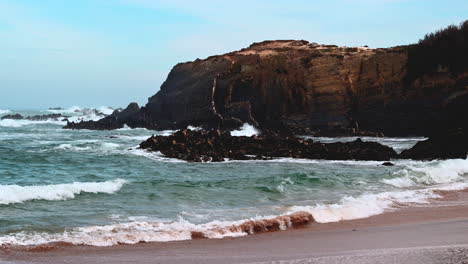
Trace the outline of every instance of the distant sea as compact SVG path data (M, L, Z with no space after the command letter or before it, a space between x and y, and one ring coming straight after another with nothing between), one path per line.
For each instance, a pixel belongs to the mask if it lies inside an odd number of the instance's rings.
M0 246L34 245L59 241L82 245L109 246L124 243L183 240L191 239L192 232L200 232L211 238L249 235L245 231L234 228L247 220L274 219L278 216L304 211L313 215L315 221L322 223L369 217L391 210L398 210L398 205L424 206L430 199L438 197L437 190L460 190L468 187L468 159L460 159L426 162L394 159L392 167L382 166L380 161L332 161L279 158L269 161L228 161L221 163L189 163L164 157L159 153L152 153L138 149L138 144L152 135L168 135L175 131L155 131L125 128L111 131L63 130L66 121L33 121L0 119ZM0 116L11 114L33 115L59 113L70 116L70 120L95 120L100 118L87 109L75 107L64 110L22 111L0 110ZM363 141L374 141L393 147L398 152L411 147L423 138L377 138L363 137ZM258 133L254 127L246 125L232 134L238 136ZM313 138L322 142L351 141L357 138ZM109 115L113 110L105 107L97 109ZM288 228L288 223L282 223L282 229Z

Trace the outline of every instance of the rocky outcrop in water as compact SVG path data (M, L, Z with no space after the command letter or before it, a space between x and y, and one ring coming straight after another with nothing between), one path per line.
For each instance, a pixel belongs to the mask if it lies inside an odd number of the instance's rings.
M242 50L191 62L181 63L174 67L158 93L151 97L144 107L123 118L106 118L96 122L70 123L66 128L114 129L126 124L131 127L144 127L152 129L179 129L191 125L210 129L214 128L231 129L245 123L255 124L258 128L272 130L290 130L297 134L346 135L382 135L404 136L413 135L429 135L439 132L444 122L451 121L466 112L460 112L455 116L448 116L446 110L455 99L462 97L467 104L468 59L459 58L465 55L460 41L423 42L419 44L382 49L372 49L365 47L340 47L293 40L257 42ZM459 50L460 56L430 56L430 67L422 67L430 54L445 54L447 50ZM468 36L466 23L458 29L456 36ZM443 34L434 39L451 39Z
M140 108L137 103L131 103L124 110L116 109L112 114L105 117L96 122L97 121L82 121L77 123L73 122L68 122L65 128L72 129L84 129L82 128L97 130L109 130L121 128L125 125L133 127L138 127L144 123L135 123L135 119L134 116L138 114L140 110Z
M341 160L389 160L397 156L396 152L391 148L374 142L364 142L359 139L353 142L345 143L333 143L325 144L314 141L310 139L303 139L297 138L291 135L279 135L275 133L264 132L260 136L246 137L236 137L219 130L203 131L181 130L169 136L153 136L140 144L140 148L152 151L158 151L167 157L180 159L192 162L200 162L204 161L219 162L226 159L235 160L240 160L271 159L277 157L284 157L314 159Z
M51 114L41 115L27 116L25 117L20 114L13 114L9 115L6 115L1 118L2 120L5 119L21 120L38 121L64 121L70 116L65 116L61 114Z
M5 119L20 120L24 119L24 117L22 115L18 114L10 114L6 115L0 118L3 120Z

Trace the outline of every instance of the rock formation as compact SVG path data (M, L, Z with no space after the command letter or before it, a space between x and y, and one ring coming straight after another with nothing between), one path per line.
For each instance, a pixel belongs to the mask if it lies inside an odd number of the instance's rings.
M419 142L412 148L404 151L400 154L400 158L407 159L423 160L446 159L457 159L455 158L465 159L467 158L468 150L468 130L464 129L455 129L457 130L447 131L446 133L435 135L425 141Z
M364 142L359 139L353 142L343 143L332 143L326 144L298 138L291 136L279 135L272 133L264 133L259 136L247 137L236 137L219 130L201 131L181 130L169 136L154 136L141 143L139 147L152 151L158 151L167 157L180 159L192 162L199 162L206 161L219 162L225 159L238 160L265 159L269 159L277 157L285 157L315 159L342 160L380 160L385 161L397 157L397 153L391 148L374 142Z
M426 55L445 51L435 41L429 49L425 43L381 49L339 47L332 45L320 45L301 40L284 40L256 43L242 50L191 62L177 64L172 70L158 93L151 97L146 105L137 111L137 107L132 107L131 114L122 117L118 112L97 122L69 123L66 128L114 129L126 124L131 127L144 127L154 129L180 129L190 125L208 128L230 129L248 123L267 130L289 130L294 132L326 135L361 134L400 136L419 135L430 135L439 131L443 122L450 122L456 117L447 115L447 110L456 99L468 104L468 74L467 59L457 59L456 68L440 56L433 56L430 61L431 67L423 67ZM464 22L458 31L468 39L468 23ZM466 112L464 108L456 114L457 118ZM460 56L466 56L461 46Z

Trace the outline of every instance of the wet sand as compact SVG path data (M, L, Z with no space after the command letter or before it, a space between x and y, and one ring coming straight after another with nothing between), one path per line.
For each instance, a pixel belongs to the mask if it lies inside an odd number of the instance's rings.
M221 239L197 239L189 241L158 243L142 243L135 245L122 245L110 247L60 246L49 248L36 248L32 250L0 250L0 263L149 263L445 263L468 263L468 190L455 192L443 192L444 198L436 200L427 205L415 207L403 204L399 210L368 218L324 224L313 223L298 229L258 234L245 237Z

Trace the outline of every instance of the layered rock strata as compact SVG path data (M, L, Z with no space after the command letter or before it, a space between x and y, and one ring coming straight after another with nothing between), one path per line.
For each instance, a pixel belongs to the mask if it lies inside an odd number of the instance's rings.
M330 135L379 135L383 134L393 136L428 135L440 129L440 124L453 117L446 116L446 110L455 99L462 98L468 103L468 72L454 73L442 66L434 72L422 73L418 76L407 79L407 70L411 57L409 52L411 45L382 49L337 47L333 45L320 45L305 41L286 40L256 43L242 50L191 62L181 63L174 67L158 93L151 97L143 108L132 107L131 114L122 117L117 113L96 122L70 123L67 128L115 129L124 125L154 129L179 129L191 125L209 129L213 128L230 129L247 122L262 129L275 130L287 129L298 134L303 133Z

